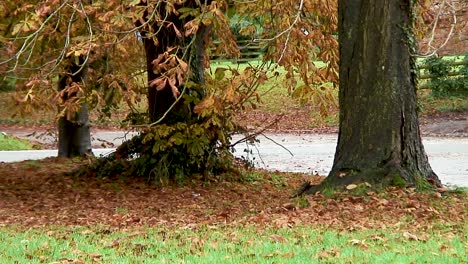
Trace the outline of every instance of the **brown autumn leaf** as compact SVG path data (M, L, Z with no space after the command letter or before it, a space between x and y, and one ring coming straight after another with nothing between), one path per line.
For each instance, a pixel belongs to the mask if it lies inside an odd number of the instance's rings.
M215 102L213 97L211 96L209 96L205 98L199 103L194 107L194 112L198 114L201 114L202 111L209 107L213 106Z
M284 258L293 258L295 255L296 254L292 251L289 252L281 254L281 257Z
M352 245L360 247L362 249L368 249L368 245L365 242L365 240L353 239L349 240L349 241Z
M120 245L120 240L118 239L116 239L112 241L107 245L107 247L112 248L116 247Z
M384 242L385 240L382 236L376 235L374 235L369 238L372 240L377 241Z
M175 84L176 82L177 81L173 79L169 79L169 84L171 88L172 94L175 100L176 99L179 97L180 93L179 89L177 88Z
M320 260L328 259L328 258L332 257L332 254L331 254L325 250L320 250L317 254L317 258Z
M98 253L92 253L88 255L91 257L94 261L96 261L102 258L102 255Z
M287 242L287 239L281 236L276 234L272 234L271 236L270 234L270 239L275 242L281 242L279 243Z
M404 231L403 236L406 238L410 240L419 241L419 238L415 235L409 232L405 232Z
M150 82L150 86L154 87L159 91L163 90L166 87L167 83L167 78L157 78Z
M266 255L263 256L266 258L271 258L279 255L282 253L278 250L275 250L275 251Z

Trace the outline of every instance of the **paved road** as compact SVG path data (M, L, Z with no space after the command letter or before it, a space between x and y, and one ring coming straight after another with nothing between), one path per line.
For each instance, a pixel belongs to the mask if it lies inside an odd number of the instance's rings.
M267 134L268 138L264 137L260 137L260 144L256 147L248 146L244 144L236 146L235 156L248 156L253 159L257 166L271 170L278 170L282 171L318 173L321 175L325 175L330 171L333 161L334 154L336 146L337 135L333 134L306 134L302 135L284 134ZM468 186L468 138L444 138L424 137L423 142L429 157L430 162L433 168L439 176L444 184L451 184L461 186ZM57 150L42 150L38 151L12 151L4 152L0 151L0 161L8 162L32 159L39 159L57 154ZM93 145L97 146L103 141L112 142L117 146L121 143L125 136L123 132L106 132L95 132L93 138L94 138ZM100 155L108 153L113 149L94 149L95 155ZM16 134L16 136L25 137L25 135ZM234 141L240 138L235 137Z
M271 170L318 173L325 176L331 170L336 146L337 135L302 135L302 136L286 134L282 135L269 135L268 137L287 148L295 156L292 156L280 146L270 140L261 137L258 152L255 148L254 151L258 166ZM430 162L433 169L437 173L444 184L448 184L468 187L468 138L444 138L424 137L423 142ZM237 151L237 155L242 154Z

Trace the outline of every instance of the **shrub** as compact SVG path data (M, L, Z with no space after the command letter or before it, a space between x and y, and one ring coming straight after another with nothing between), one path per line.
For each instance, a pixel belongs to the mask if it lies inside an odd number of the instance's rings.
M434 57L429 59L425 63L429 66L428 71L431 76L431 78L428 83L429 88L432 90L432 94L437 97L458 96L464 96L468 95L468 64L462 65L457 67L452 65L454 60L447 60L442 58ZM464 55L463 61L468 62L468 55ZM454 76L449 76L454 72L458 72L458 75Z

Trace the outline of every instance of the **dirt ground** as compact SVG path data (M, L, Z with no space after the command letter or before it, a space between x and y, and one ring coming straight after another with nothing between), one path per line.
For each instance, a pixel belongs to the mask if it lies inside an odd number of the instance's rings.
M423 135L432 136L458 137L468 137L468 112L447 112L443 113L439 113L424 117L420 121L420 125Z

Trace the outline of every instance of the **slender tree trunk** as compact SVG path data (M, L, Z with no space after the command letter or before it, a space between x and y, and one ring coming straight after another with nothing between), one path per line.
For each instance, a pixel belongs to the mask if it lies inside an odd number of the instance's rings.
M412 13L411 0L339 0L340 87L339 97L340 111L339 136L332 170L322 186L343 186L351 183L366 182L383 186L390 185L415 185L423 178L434 184L440 185L440 181L431 168L421 140L417 113L416 92L415 59L411 56L415 42L412 33Z
M60 118L58 122L58 130L59 134L58 147L58 157L71 157L88 155L92 155L91 139L90 132L89 115L87 105L83 103L80 110L74 116L72 120L67 119L65 116ZM70 82L81 82L85 79L86 73L86 67L74 75L73 74L81 68L73 62L69 70L70 75L62 76L59 82L59 90L64 90ZM69 99L75 95L67 94L65 100Z

